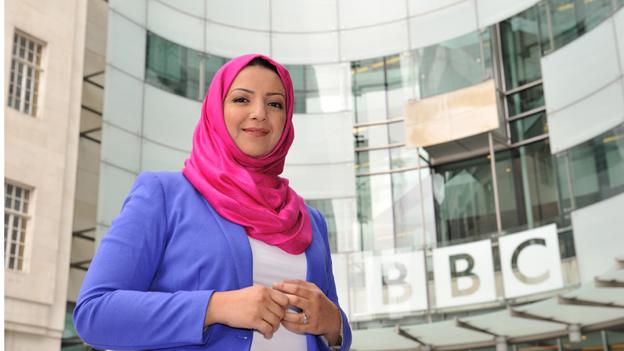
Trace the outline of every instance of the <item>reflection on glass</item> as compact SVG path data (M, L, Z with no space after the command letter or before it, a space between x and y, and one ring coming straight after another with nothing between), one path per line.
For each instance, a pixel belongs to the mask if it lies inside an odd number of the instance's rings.
M434 222L433 215L430 210L431 192L431 187L424 184L422 190L419 185L420 183L418 170L411 170L411 171L392 173L393 197L394 223L394 227L396 235L396 247L422 247L425 243L426 235L423 230L432 231ZM423 183L430 180L428 167L420 170ZM426 222L423 227L423 220Z
M205 80L204 93L207 92L210 83L212 79L218 70L227 60L227 59L215 56L205 57Z
M496 222L490 162L486 156L481 156L476 158L436 167L432 178L436 213L437 237L438 244L446 245L458 240L475 238L479 235L496 232Z
M557 339L545 339L547 340L542 340L522 343L514 344L514 350L521 351L558 351Z
M543 86L540 84L535 86L510 95L507 98L508 114L510 118L521 113L535 109L544 106L544 99Z
M410 55L394 55L385 58L387 85L388 113L388 118L397 118L403 116L404 108L405 104L409 99L414 97L414 91L413 87L414 83L413 60Z
M352 77L352 89L355 102L356 123L363 123L382 120L386 119L386 100L385 83L384 58L376 58L367 60L355 61L351 63Z
M582 332L581 337L579 342L571 342L567 334L561 337L562 342L563 350L578 350L582 351L597 350L604 350L602 340L601 331L596 331L594 332Z
M337 238L336 215L332 203L332 199L315 199L313 200L306 200L307 203L312 207L317 209L324 215L327 227L329 243L332 254L333 253L337 252Z
M624 348L624 331L620 328L615 327L610 330L607 331L607 339L609 343L610 349L611 350L623 350ZM624 4L624 1L621 2Z
M420 73L419 80L420 92L422 98L441 94L453 91L476 84L484 80L486 75L483 69L481 53L480 36L478 32L474 32L445 42L416 50L418 69Z
M497 152L496 157L496 167L502 226L507 232L533 228L551 222L556 221L560 213L559 209L556 176L548 140L544 140L507 151Z
M356 174L363 174L371 172L384 172L390 170L390 161L389 157L390 149L381 149L379 150L358 151L356 154Z
M515 143L548 133L547 121L545 112L539 112L539 113L516 120L510 122L511 142Z
M391 178L390 174L382 174L384 175L364 176L360 176L356 178L357 193L357 215L360 226L362 247L363 250L381 250L394 248L393 207L392 208Z
M572 230L568 230L563 232L559 233L559 240L560 254L562 259L576 256Z
M392 123L388 124L388 131L389 143L392 144L396 144L405 143L405 123L403 122L395 122L397 123Z
M315 72L313 67L308 65L287 65L286 67L291 75L295 97L294 113L308 113L321 112L319 101L319 90Z
M481 41L483 48L484 74L484 79L492 78L494 77L493 72L492 49L492 36L493 26L488 28L484 29L480 32Z
M418 153L416 148L397 147L390 149L391 165L393 169L397 169L414 167L418 167ZM424 160L421 160L421 165L425 164Z
M593 139L574 147L566 152L569 159L569 169L573 192L577 208L586 206L624 191L624 125L621 125ZM559 166L565 166L565 163L560 162Z
M540 55L541 51L540 42L540 38L546 37L540 33L546 29L542 28L538 14L537 8L535 6L500 23L503 63L506 89L509 90L526 84L541 78Z
M552 29L554 45L555 50L567 44L598 25L608 18L612 10L612 0L594 0L590 1L584 0L548 0L547 5L552 25Z
M356 136L356 139L361 146L359 147L371 147L386 146L389 144L388 125L373 125L375 126L359 127L355 128L354 132Z
M157 36L155 34L148 32L147 40L146 81L164 90L189 98L196 100L200 99L199 93L200 85L200 52L186 48Z

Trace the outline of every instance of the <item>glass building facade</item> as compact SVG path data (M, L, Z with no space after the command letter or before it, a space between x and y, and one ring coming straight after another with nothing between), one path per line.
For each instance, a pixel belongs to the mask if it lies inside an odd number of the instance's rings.
M551 154L540 63L540 58L571 42L607 19L621 4L608 0L580 1L540 1L524 11L490 27L422 48L381 57L350 62L351 89L349 93L330 79L332 70L340 70L339 65L287 65L293 80L296 98L295 113L305 114L324 113L352 109L357 201L357 250L377 250L448 245L506 233L511 233L555 222L559 227L563 258L574 256L569 212L624 191L624 155L623 126L617 127L595 138L558 154ZM404 110L405 102L443 94L471 86L491 78L498 78L499 101L504 117L507 140L501 140L494 155L489 152L439 164L428 155L427 148L416 149L405 146ZM151 32L147 32L145 80L148 84L186 98L201 101L213 75L228 58L212 55L182 46ZM314 199L309 202L320 209L328 219L334 249L337 233L331 201ZM336 102L350 100L352 107ZM495 208L494 196L498 196L499 210ZM490 164L492 155L495 160L495 169ZM499 190L494 192L494 177Z
M486 29L415 50L382 57L350 62L352 102L357 194L357 212L361 249L366 250L422 246L423 226L419 211L435 211L434 231L436 244L444 245L483 237L497 232L493 185L493 177L497 178L502 231L509 233L556 221L562 229L569 225L569 212L622 192L624 174L622 126L559 154L550 155L547 119L539 58L573 41L612 15L615 5L611 0L591 1L542 1L522 12ZM507 132L506 149L495 152L496 172L492 172L489 153L448 163L433 164L425 148L417 150L405 146L404 109L406 101L434 96L469 87L497 75L501 77L499 87ZM153 86L190 99L201 101L213 75L228 58L208 54L184 47L148 31L146 41L145 81ZM323 100L344 100L345 90L335 84L323 84L323 76L335 66L326 65L287 65L293 80L296 98L295 114L336 112L349 107L330 103L322 104ZM419 193L419 182L429 182L434 192L429 200ZM331 205L322 205L325 215L332 218Z
M501 238L554 224L563 271L563 287L548 296L580 285L573 213L624 193L624 122L616 125L571 146L560 150L549 129L551 114L561 110L549 108L549 77L543 62L546 58L577 43L593 30L616 16L624 1L600 0L540 0L496 20L484 11L475 28L458 30L456 35L432 33L431 38L444 37L435 42L408 35L404 49L378 49L379 54L349 53L348 39L369 27L342 20L337 59L326 59L320 39L334 35L320 23L299 24L310 30L302 46L307 47L319 40L315 58L306 60L305 50L284 38L302 33L284 29L274 33L261 23L250 20L247 34L259 44L266 39L275 58L286 63L294 83L297 138L309 142L299 149L295 145L286 163L286 175L308 203L325 213L341 301L346 300L354 330L445 320L493 311L512 303L526 303L544 298L544 294L508 300L502 290L502 262L498 249ZM116 110L103 117L109 127L109 140L120 135L131 138L140 151L130 166L113 152L103 152L101 188L121 188L98 206L100 233L106 229L133 178L142 170L179 168L191 145L184 140L190 136L207 87L218 68L234 55L207 39L186 37L153 21L151 25L137 12L120 4L112 10L142 25L140 33L144 47L142 66L111 62L109 71L130 75L128 82L144 84L132 92L139 102L135 110L142 122L120 121ZM433 145L415 146L411 144L405 105L451 94L493 80L499 128ZM434 250L491 239L497 296L487 303L468 304L454 308L439 308L434 293ZM370 301L369 261L389 256L422 252L428 306L424 309L387 310L371 311ZM580 348L602 345L622 346L621 329L587 332ZM558 335L544 340L513 343L515 349L565 349L569 341ZM219 31L222 24L212 18L204 6L205 17L192 15L191 5L167 5L189 20L204 19L207 30ZM432 10L409 1L407 21L409 34ZM160 113L156 101L178 106L179 118ZM156 17L165 2L148 2L147 18ZM312 136L300 131L314 127L326 135ZM273 25L291 28L281 16ZM318 150L303 150L318 138ZM319 179L309 183L300 181L314 173ZM385 289L393 284L384 276L381 283ZM375 17L372 13L358 12L352 16ZM463 11L454 15L460 23ZM232 31L243 30L232 24Z

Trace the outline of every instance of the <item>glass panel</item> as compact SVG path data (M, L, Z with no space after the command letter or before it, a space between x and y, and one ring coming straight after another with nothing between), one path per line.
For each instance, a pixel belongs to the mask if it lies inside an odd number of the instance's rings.
M390 144L394 144L405 143L405 124L402 122L398 122L394 123L388 124L388 132L389 142Z
M563 350L580 350L585 351L604 350L602 343L602 339L600 331L594 332L582 332L580 336L580 342L570 342L568 335L561 336L562 342Z
M434 168L433 183L434 193L438 244L448 245L457 240L474 239L480 235L495 232L496 228L495 210L490 162L487 156L481 156L476 158L436 167Z
M609 17L612 9L612 0L594 0L590 1L584 0L548 0L548 7L550 12L555 50L567 44L593 28Z
M305 66L301 65L286 65L285 67L287 68L291 76L295 96L294 113L305 113L306 109L305 86L306 86L305 79Z
M540 48L541 28L536 7L533 7L507 20L500 23L501 37L501 48L503 59L505 82L505 88L509 90L524 85L540 78L541 77L540 58L541 49Z
M576 256L572 229L564 232L559 233L559 242L561 258L563 259L566 258L574 257Z
M380 150L360 151L356 153L356 174L362 174L372 172L384 172L390 170L390 161L389 157L390 149L382 149Z
M290 72L294 87L295 99L295 113L315 113L335 111L342 109L336 98L340 98L342 94L339 90L338 84L335 80L340 78L332 75L332 77L328 76L329 71L335 71L335 67L331 67L326 65L322 66L302 65L291 65L286 67ZM321 91L320 76L331 79L325 79L322 93Z
M373 147L384 146L389 145L388 125L376 125L372 126L355 128L355 136L357 143L356 147Z
M407 52L400 55L394 55L386 58L387 89L388 109L388 118L394 118L403 117L406 103L411 99L415 98L417 93L417 85L415 69L415 58L413 52Z
M324 215L326 222L327 226L329 243L332 254L333 253L337 252L337 236L336 217L332 203L332 199L317 199L315 200L305 200L309 205L317 209Z
M613 330L608 330L607 333L607 337L610 348L610 350L624 350L624 331L620 327L618 331L614 327Z
M474 32L445 42L420 49L417 52L419 71L419 82L421 97L425 97L442 94L453 91L476 84L484 80L485 75L483 71L482 62L480 40L480 36L478 32Z
M520 351L558 351L557 339L546 339L548 340L543 340L523 343L515 344L513 350Z
M423 197L421 195L421 190L424 196L424 189L420 189L419 182L420 182L418 170L412 170L412 171L392 173L393 197L394 225L396 236L396 247L423 247L426 243L424 242L423 221L423 211L422 206L425 206ZM427 176L429 169L422 169L422 180L430 179Z
M368 173L370 172L369 161L369 155L367 151L363 151L361 152L356 152L356 156L355 173L358 174L363 174Z
M484 78L493 78L493 72L492 49L492 33L493 27L489 28L485 29L480 33L481 44L483 48L483 58L485 70L484 74Z
M207 91L210 83L212 79L218 70L227 60L224 58L213 56L205 58L205 78L204 95Z
M392 168L395 169L414 167L418 167L418 154L417 149L413 148L397 147L390 149L391 161ZM426 163L421 159L421 166Z
M391 179L389 174L356 177L356 181L358 201L357 206L357 214L362 238L363 250L380 250L394 248L393 215L391 185Z
M541 112L536 114L517 120L510 122L511 141L514 143L527 139L548 133L547 121L545 112Z
M386 103L385 82L384 65L383 58L372 59L352 62L351 68L352 70L352 87L355 103L356 123L363 123L382 120L386 119Z
M558 196L555 171L548 141L544 140L514 149L496 153L497 178L501 212L502 227L509 232L531 228L556 220L559 214Z
M16 190L14 200L13 209L17 211L21 211L21 188L17 187Z
M201 99L198 94L200 73L199 71L200 61L200 53L196 51L186 48L157 36L152 33L148 33L147 42L147 56L146 81L160 88L181 96L197 100Z
M585 206L620 193L624 190L624 124L612 130L587 142L572 148L568 152L572 177L573 190L577 208Z
M507 98L508 114L510 118L521 113L540 107L544 106L544 97L543 86L540 84L530 88L516 93L508 96Z

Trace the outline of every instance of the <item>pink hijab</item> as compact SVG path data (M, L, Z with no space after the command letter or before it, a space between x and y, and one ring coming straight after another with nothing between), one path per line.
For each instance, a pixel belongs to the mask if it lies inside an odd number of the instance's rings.
M299 254L305 251L312 239L312 229L309 215L303 199L290 187L287 179L279 177L283 170L285 158L294 138L294 129L292 121L294 98L292 81L287 70L278 63L265 56L257 54L249 54L232 59L219 69L212 80L202 107L202 115L194 132L192 152L186 161L183 173L196 189L201 193L221 216L244 227L248 236L278 247L291 254ZM257 158L245 154L237 147L227 131L223 113L223 102L233 81L239 72L252 60L258 56L275 66L285 90L285 96L287 119L280 139L272 151L267 155Z

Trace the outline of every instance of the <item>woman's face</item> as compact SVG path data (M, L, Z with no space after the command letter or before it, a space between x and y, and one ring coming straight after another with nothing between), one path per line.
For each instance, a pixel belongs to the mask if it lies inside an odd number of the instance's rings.
M285 91L280 79L276 73L269 69L261 66L247 66L241 70L232 83L223 103L224 120L229 134L239 149L246 154L253 157L261 157L271 152L280 139L284 128L286 116Z

